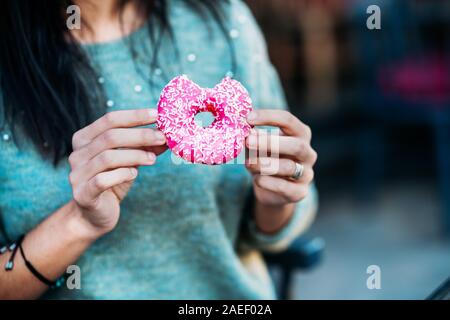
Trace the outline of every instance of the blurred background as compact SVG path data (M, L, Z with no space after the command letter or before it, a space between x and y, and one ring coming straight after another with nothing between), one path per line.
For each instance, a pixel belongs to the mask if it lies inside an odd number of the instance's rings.
M316 171L316 181L320 194L320 208L317 220L307 236L321 236L326 244L323 261L310 270L297 270L288 290L292 299L424 299L450 275L450 1L446 0L282 0L246 0L261 25L269 46L270 56L281 77L292 111L313 128L313 144L319 155ZM366 26L368 6L376 4L381 8L381 30L369 30ZM378 265L381 269L381 290L369 290L366 285L368 265Z

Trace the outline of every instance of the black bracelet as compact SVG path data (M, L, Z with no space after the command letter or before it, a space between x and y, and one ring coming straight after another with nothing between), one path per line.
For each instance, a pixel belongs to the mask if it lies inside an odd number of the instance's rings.
M4 267L5 271L12 271L14 268L14 261L18 250L20 250L21 255L28 270L40 281L52 289L57 288L62 286L65 281L65 277L64 275L55 281L49 280L39 272L37 270L26 257L23 249L22 244L25 236L23 234L17 241L9 245L0 248L0 256L8 251L12 253L10 257Z
M37 270L26 257L22 246L22 242L21 241L18 245L21 255L24 261L26 266L31 273L39 280L43 283L50 287L54 287L58 284L57 283L56 281L52 281L48 279L39 272Z

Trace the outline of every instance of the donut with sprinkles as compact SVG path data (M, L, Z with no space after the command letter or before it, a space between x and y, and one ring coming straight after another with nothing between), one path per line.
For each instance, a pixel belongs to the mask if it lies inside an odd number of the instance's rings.
M167 144L171 151L188 162L212 165L223 164L237 157L244 147L245 139L249 134L251 127L247 122L246 117L252 109L252 101L247 91L241 83L229 77L225 78L213 88L202 88L184 75L172 79L162 90L158 104L158 111L157 126L165 135L167 139ZM210 112L215 118L211 124L205 127L198 125L195 121L195 116L202 112Z

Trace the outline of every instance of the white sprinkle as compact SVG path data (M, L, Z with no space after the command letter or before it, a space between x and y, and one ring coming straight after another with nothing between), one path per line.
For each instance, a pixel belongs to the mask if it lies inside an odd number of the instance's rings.
M101 84L102 84L106 81L105 80L103 77L99 77L98 79L98 83Z
M2 135L3 142L4 140L5 142L10 140L10 138L9 134L6 133Z
M137 94L138 93L142 92L142 86L140 85L135 85L134 90Z
M107 107L109 107L109 108L113 107L115 103L114 102L113 100L108 100L106 103Z

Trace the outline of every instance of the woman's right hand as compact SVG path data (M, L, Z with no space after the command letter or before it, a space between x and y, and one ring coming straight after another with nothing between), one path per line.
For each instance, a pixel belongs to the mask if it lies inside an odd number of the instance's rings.
M69 178L72 188L74 201L83 222L98 236L102 235L112 230L117 224L120 213L120 203L125 197L138 174L137 168L142 165L149 166L155 164L156 156L167 150L165 136L157 129L135 127L151 124L156 121L157 113L155 109L142 109L138 110L127 110L108 113L88 126L75 133L73 137L73 152L69 157L71 172Z

